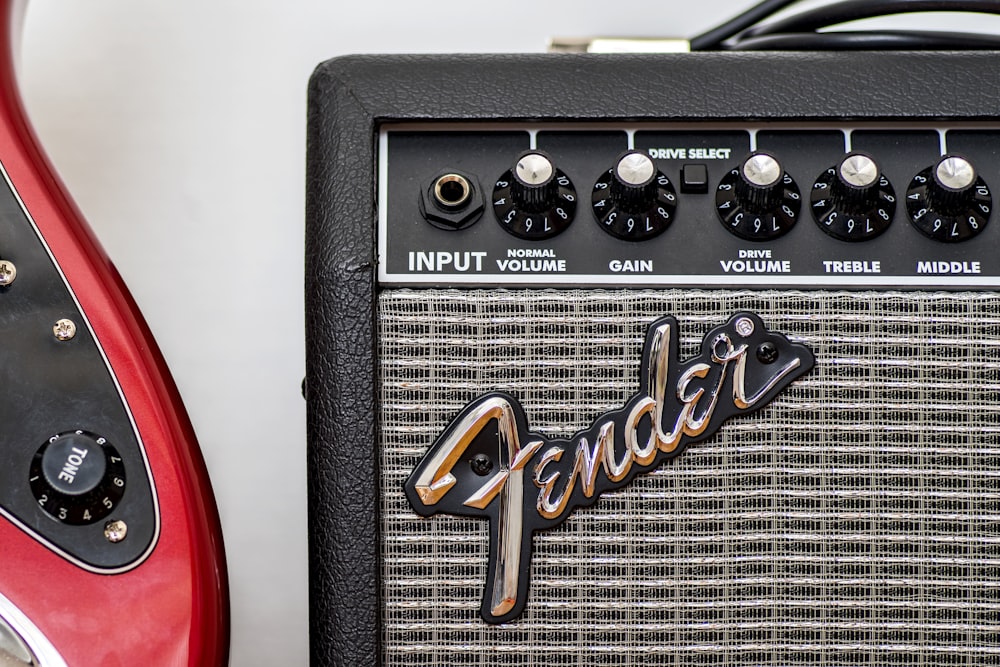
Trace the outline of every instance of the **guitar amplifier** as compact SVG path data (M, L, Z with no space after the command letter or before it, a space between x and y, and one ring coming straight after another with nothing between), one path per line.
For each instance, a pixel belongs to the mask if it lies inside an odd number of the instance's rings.
M993 53L844 52L597 56L368 56L327 61L312 76L309 122L307 232L307 376L312 660L316 665L994 665L1000 662L1000 227L992 210L1000 190L1000 55Z

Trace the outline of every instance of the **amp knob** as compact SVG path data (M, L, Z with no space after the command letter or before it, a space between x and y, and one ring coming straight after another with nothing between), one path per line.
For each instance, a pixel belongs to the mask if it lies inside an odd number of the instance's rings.
M658 170L649 155L641 151L629 151L620 157L611 169L601 175L595 184L592 195L592 205L594 213L602 229L615 237L629 241L640 241L652 238L662 233L672 223L677 201L676 193L668 177Z
M977 173L972 163L965 158L957 155L945 155L934 165L918 173L911 182L907 194L906 207L912 224L925 235L938 241L951 243L967 240L982 232L989 220L992 207L992 199L989 187Z
M55 519L67 524L79 525L92 523L108 515L123 497L125 486L125 468L118 451L102 436L80 430L61 433L53 436L37 450L30 467L29 484L38 504Z
M800 195L797 185L774 156L763 152L755 152L745 159L740 166L731 170L724 176L717 189L716 206L719 218L730 232L744 239L752 241L767 241L784 235L795 225L800 211Z
M864 153L852 152L845 156L837 165L826 170L815 182L811 195L811 206L816 222L822 230L834 238L851 242L869 240L881 234L890 226L896 207L896 198L893 188L872 157Z
M493 195L493 205L495 214L502 227L512 234L522 239L539 240L550 238L564 231L573 220L576 206L576 192L569 178L556 167L549 156L539 151L528 151L520 156L512 168L506 171L495 184Z

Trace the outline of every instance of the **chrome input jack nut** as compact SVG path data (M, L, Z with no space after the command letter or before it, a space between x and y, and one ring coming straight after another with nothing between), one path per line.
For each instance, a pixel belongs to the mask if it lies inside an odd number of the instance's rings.
M420 191L419 205L421 214L427 221L439 228L450 230L457 230L465 228L477 222L482 215L485 205L481 187L477 178L471 174L454 171L449 171L440 174Z

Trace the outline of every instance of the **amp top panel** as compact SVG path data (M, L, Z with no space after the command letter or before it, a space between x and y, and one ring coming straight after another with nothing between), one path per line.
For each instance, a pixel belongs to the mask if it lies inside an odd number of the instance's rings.
M380 282L384 285L657 286L984 288L1000 287L1000 222L993 213L994 198L1000 195L1000 129L964 123L939 126L875 123L847 127L769 124L753 127L720 124L656 125L423 124L383 125L378 134L378 254Z

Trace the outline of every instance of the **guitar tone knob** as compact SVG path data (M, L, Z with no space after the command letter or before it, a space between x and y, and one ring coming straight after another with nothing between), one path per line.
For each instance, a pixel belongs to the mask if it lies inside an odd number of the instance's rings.
M31 463L29 481L33 495L43 510L60 522L75 525L91 524L107 516L123 498L125 486L125 470L120 454L104 437L81 430L56 434L39 448Z

